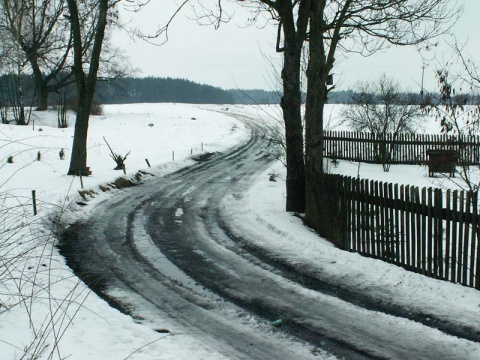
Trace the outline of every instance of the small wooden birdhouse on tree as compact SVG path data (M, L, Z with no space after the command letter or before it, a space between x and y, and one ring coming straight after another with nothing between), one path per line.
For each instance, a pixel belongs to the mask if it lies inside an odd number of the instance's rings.
M330 74L327 76L326 85L331 86L333 85L333 74Z

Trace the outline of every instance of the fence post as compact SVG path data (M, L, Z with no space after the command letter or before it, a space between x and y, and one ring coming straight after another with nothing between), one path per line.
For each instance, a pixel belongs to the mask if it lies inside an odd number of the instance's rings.
M451 270L450 281L457 282L458 277L457 266L457 262L458 256L457 252L458 234L458 225L460 217L458 212L459 202L458 190L454 190L452 196L453 214L452 212L453 217L452 226L452 230L451 249L452 247L451 256Z
M347 197L347 178L343 176L340 180L341 191L340 206L340 213L342 225L341 235L342 237L342 245L344 250L349 251L348 242L348 220Z
M474 191L472 194L472 232L470 248L470 263L469 268L470 266L469 286L474 287L475 285L475 279L480 275L478 272L475 274L479 262L478 255L478 250L477 248L479 245L477 241L478 239L478 191Z
M36 197L36 190L32 190L32 196L33 212L34 216L38 215L37 214Z
M475 288L479 290L480 290L480 229L479 227L480 225L478 221L477 220L475 229L474 229L476 234L475 238L476 242L476 250L477 248L476 256L475 277ZM479 210L475 209L475 216L478 220L478 211ZM476 197L478 197L478 192L476 192Z
M435 189L434 198L434 220L435 218L434 227L434 271L435 277L443 279L444 277L443 254L443 219L442 215L443 203L443 195L441 189Z

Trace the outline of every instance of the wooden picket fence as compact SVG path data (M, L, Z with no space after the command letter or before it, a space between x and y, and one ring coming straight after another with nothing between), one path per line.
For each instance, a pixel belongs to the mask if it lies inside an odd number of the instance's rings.
M454 150L459 154L459 165L480 165L480 135L468 136L437 135L423 134L387 134L385 135L360 132L332 131L326 131L324 134L324 157L360 162L375 163L385 163L384 156L388 156L387 162L391 164L407 164L422 165L427 164L428 159L427 151L443 149Z
M324 175L319 188L322 192L322 204L326 210L322 215L320 233L343 249L386 261L433 278L441 279L480 289L480 220L478 212L478 192L424 188L371 181L336 175Z

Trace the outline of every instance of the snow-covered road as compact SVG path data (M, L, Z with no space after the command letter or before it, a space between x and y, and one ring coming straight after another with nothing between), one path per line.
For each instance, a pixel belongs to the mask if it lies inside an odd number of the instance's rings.
M239 233L222 208L225 197L241 198L258 172L262 172L273 159L257 125L251 124L252 136L249 141L224 154L214 154L181 171L127 190L98 205L88 220L70 227L63 237L63 251L71 265L86 282L109 298L112 304L161 332L194 334L212 353L212 358L257 359L347 358L402 359L471 359L480 353L480 345L474 335L464 332L453 324L444 323L436 330L419 317L381 303L348 289L337 297L335 289L322 289L323 280L320 274L316 279L301 268L286 267L284 261L269 259L270 255L255 247L244 232ZM166 318L170 328L163 327Z

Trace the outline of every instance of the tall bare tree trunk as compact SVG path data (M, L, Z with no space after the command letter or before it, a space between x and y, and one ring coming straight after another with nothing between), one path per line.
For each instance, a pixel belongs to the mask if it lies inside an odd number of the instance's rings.
M317 230L320 230L319 218L321 219L320 213L330 209L322 209L320 182L320 178L323 173L323 122L324 106L327 101L328 90L326 84L327 77L330 69L327 65L327 61L324 43L322 23L325 1L313 0L310 16L309 57L307 71L307 92L305 116L305 134L306 150L305 159L306 193L306 202L305 217L310 226Z
M78 111L76 117L72 150L68 175L88 175L87 166L87 143L89 120L90 114L91 100L89 95L85 95L85 90L79 97Z
M37 60L38 56L35 51L28 48L22 45L24 51L26 55L31 67L34 80L35 88L35 93L37 104L37 110L42 111L47 110L48 104L48 92L47 83L43 79L43 75Z
M88 74L85 73L83 66L83 57L84 47L82 41L82 32L78 9L76 0L67 0L70 13L70 17L73 40L74 62L72 69L75 77L78 97L79 101L74 133L74 137L71 157L68 175L77 175L79 174L88 175L87 162L87 140L89 121L91 106L95 92L101 52L107 23L108 0L99 0L98 5L98 16L96 20L95 28L94 41L90 58Z
M286 211L304 212L305 208L305 175L303 147L303 133L301 109L300 68L300 63L301 53L296 49L292 51L285 50L284 55L284 67L282 71L283 87L283 95L281 100L281 104L285 124L286 142L286 168L287 172L286 185Z
M48 101L49 89L47 84L42 78L38 79L37 77L34 78L35 84L35 89L36 93L35 94L37 106L37 110L40 111L44 111L48 110Z
M295 21L295 12L291 1L283 1L278 9L282 21L281 26L284 40L283 55L284 62L282 71L283 93L281 104L285 126L286 140L286 168L287 172L286 187L286 211L305 212L305 172L304 149L302 115L301 108L302 104L301 83L301 58L303 46L306 37L310 4L310 0L304 0L300 2L297 14L297 18Z

